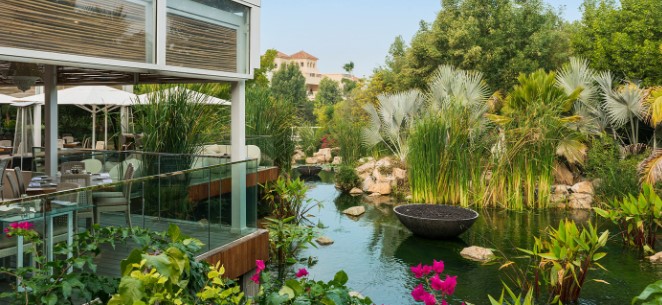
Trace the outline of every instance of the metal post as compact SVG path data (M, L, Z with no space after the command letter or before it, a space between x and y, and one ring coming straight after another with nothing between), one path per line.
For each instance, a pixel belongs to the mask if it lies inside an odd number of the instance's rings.
M231 161L233 162L246 160L246 154L245 118L245 80L240 80L233 84L232 91L231 120ZM246 163L232 164L232 214L231 227L232 231L238 233L246 228Z
M97 115L96 105L92 105L92 133L91 146L89 146L93 149L96 149L96 113Z
M45 173L50 176L55 176L57 172L58 162L58 149L57 145L58 133L57 84L57 67L52 65L45 65L43 80L44 82L45 106Z

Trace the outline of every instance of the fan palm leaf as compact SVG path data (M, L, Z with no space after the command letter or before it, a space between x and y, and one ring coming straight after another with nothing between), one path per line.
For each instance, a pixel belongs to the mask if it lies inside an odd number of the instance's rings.
M569 163L583 165L586 159L587 155L587 145L578 138L570 136L561 139L557 145L556 150L556 155L559 156L564 157Z
M655 127L661 123L662 123L662 87L657 87L651 91L646 101L648 112L648 116L651 126Z
M639 164L638 169L639 174L641 183L644 183L653 185L658 182L662 181L662 149L657 149L647 158L645 159Z

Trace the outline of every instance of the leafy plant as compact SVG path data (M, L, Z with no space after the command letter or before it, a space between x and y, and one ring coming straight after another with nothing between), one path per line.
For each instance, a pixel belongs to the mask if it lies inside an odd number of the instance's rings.
M315 281L307 278L308 273L306 269L299 269L296 276L300 279L288 279L283 284L273 283L271 275L267 272L262 272L259 276L259 282L261 285L261 294L255 299L255 303L260 305L283 304L281 305L293 304L317 304L340 305L348 305L373 304L370 298L353 295L350 289L345 285L348 281L348 276L343 270L336 273L333 279L327 282L319 281Z
M361 142L356 140L362 137L362 129L365 125L365 121L357 111L362 109L352 100L338 102L334 107L334 116L329 127L332 138L340 148L339 155L342 159L343 164L352 165L365 154L365 150Z
M307 156L312 156L320 147L320 141L322 137L318 129L313 127L309 125L305 125L297 129L300 139L299 144L306 155Z
M547 303L557 302L558 301L563 303L576 302L588 277L589 270L595 266L604 269L597 261L604 257L608 253L599 251L605 246L609 236L608 230L600 234L590 222L588 227L580 228L571 220L560 221L557 229L549 227L547 231L547 235L540 238L535 237L533 250L519 249L520 251L529 255L532 260L532 274L525 274L533 277L523 279L519 284L524 292L532 288L538 298L541 294L541 287L545 288L548 294ZM510 262L502 267L514 264Z
M637 172L637 166L643 155L637 155L621 158L620 147L610 135L602 134L601 136L592 138L589 144L589 149L587 155L587 161L584 170L586 176L600 182L595 184L595 194L599 202L609 202L618 197L626 196L629 194L638 192L640 188L639 183L639 178Z
M287 267L295 264L300 261L298 255L300 251L310 246L316 247L313 241L316 235L314 229L309 226L305 226L294 223L295 215L284 219L264 218L268 221L267 230L269 231L270 255L278 271L278 280L283 281L286 276ZM308 258L301 261L312 261L312 258Z
M613 77L610 72L606 71L599 74L596 78L601 90L601 94L603 101L602 106L606 113L612 128L618 129L627 125L625 129L629 144L635 144L639 143L639 122L645 115L646 111L644 103L644 90L634 83L628 83L618 88L614 88Z
M520 294L515 294L504 282L502 292L498 300L494 299L491 295L488 295L491 305L535 305L534 293L533 289L529 289L524 297ZM505 296L507 292L507 297Z
M280 176L276 181L265 184L264 189L265 192L263 197L268 203L271 209L272 216L277 219L284 219L293 217L292 223L297 224L310 223L307 217L310 210L319 205L319 202L313 202L313 200L306 197L306 193L308 188L303 180Z
M644 184L642 192L636 197L630 194L621 200L614 199L608 209L594 208L597 214L611 221L619 226L624 243L628 244L648 252L653 252L655 247L656 236L658 229L662 227L662 201L656 193L651 185Z
M335 170L335 182L337 187L341 190L345 192L349 191L353 188L361 186L361 181L354 168L346 165L342 165Z
M43 252L43 238L28 225L19 225L6 229L7 236L24 236L26 244L30 244L33 246L26 249L26 253L31 253L36 264L16 269L1 267L0 272L19 278L20 283L13 292L5 292L0 294L0 298L12 299L13 304L36 304L40 305L69 304L74 304L74 299L89 301L98 298L105 302L115 290L118 284L115 279L97 275L96 270L97 266L94 262L94 257L100 253L100 245L105 244L113 245L117 242L128 239L130 230L126 228L103 227L95 226L93 235L89 230L75 235L73 244L70 248L66 243L58 243L54 245L54 255L59 258L49 261ZM71 258L67 255L71 253Z
M659 280L647 286L641 293L641 294L636 297L632 299L632 304L639 303L639 301L643 301L642 305L658 305L662 304L662 280Z

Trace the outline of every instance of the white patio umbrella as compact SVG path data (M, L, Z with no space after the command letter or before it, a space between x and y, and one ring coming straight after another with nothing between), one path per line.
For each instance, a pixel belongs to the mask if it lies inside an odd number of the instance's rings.
M170 94L170 92L177 90L182 90L188 93L195 94L199 94L200 102L205 104L227 106L231 106L231 102L211 96L192 90L180 87L173 87L168 89L165 93L166 96ZM142 105L149 104L149 99L157 92L150 92L138 96L136 102Z
M96 144L96 115L100 112L104 112L104 143L106 148L108 139L107 132L108 128L107 123L107 118L108 112L122 106L129 106L135 104L131 101L136 100L136 95L130 92L106 86L78 86L59 90L58 91L58 105L74 105L91 113L92 117L92 145ZM13 100L18 101L26 101L35 102L43 104L45 99L44 93Z

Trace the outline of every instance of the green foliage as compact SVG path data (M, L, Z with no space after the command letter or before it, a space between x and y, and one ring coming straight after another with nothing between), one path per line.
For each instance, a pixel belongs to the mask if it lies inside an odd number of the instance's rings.
M547 303L559 302L568 303L576 302L588 277L589 270L596 266L605 269L597 262L608 253L599 251L606 245L609 235L608 230L600 234L590 222L587 227L580 228L573 221L565 220L559 223L558 229L550 227L547 230L547 235L540 238L536 237L533 248L529 250L523 249L518 249L531 257L531 273L525 274L526 278L520 279L519 285L523 292L533 288L538 296L541 287L545 288L548 294ZM508 263L501 268L512 265L512 261Z
M255 85L255 86L268 87L269 85L269 80L267 74L275 68L275 59L278 53L278 51L274 49L268 49L260 58L260 68L256 68L254 72L254 78L246 83L248 87Z
M583 15L581 21L575 26L571 36L571 40L574 53L590 60L592 67L596 69L616 71L623 77L633 80L640 80L647 86L658 84L662 84L662 53L659 48L662 41L662 13L662 2L655 0L622 0L618 1L596 0L585 0L583 4Z
M644 289L640 295L632 299L632 304L639 303L638 301L643 301L642 305L662 305L662 280L659 280L649 285Z
M504 283L501 295L499 300L494 299L491 295L488 295L491 305L535 305L534 293L533 289L529 289L525 296L520 295L522 294L517 295ZM509 302L507 298L511 299ZM505 296L507 292L507 297Z
M363 111L357 103L353 100L345 100L334 105L334 115L328 127L332 138L340 148L339 155L342 159L343 164L351 165L359 159L364 156L365 150L360 141L356 140L361 138L362 129L365 123L361 115Z
M518 82L506 99L499 115L487 114L489 119L503 129L503 138L497 143L496 162L486 195L485 201L495 204L508 204L509 208L520 209L538 207L546 207L549 201L550 188L553 181L553 165L557 152L562 151L566 155L580 156L585 149L580 133L570 127L569 123L577 121L580 117L571 115L572 108L581 93L581 87L568 96L563 89L557 87L555 74L540 70L529 75L520 75ZM575 159L583 160L579 157L566 157L567 160ZM558 149L565 143L562 149Z
M270 276L267 272L263 272L260 277L262 282L263 294L256 298L256 304L263 305L275 305L280 304L284 305L313 304L336 305L348 305L373 304L370 298L349 295L351 291L346 285L348 278L347 274L341 270L335 274L334 279L327 282L319 281L315 281L302 276L299 280L290 279L281 285L276 285L270 281Z
M335 182L337 187L344 192L349 192L352 188L361 186L361 180L358 176L355 170L352 166L343 165L339 167L335 170Z
M624 159L620 159L620 151L619 146L610 135L604 134L599 137L594 137L590 142L585 169L585 175L592 179L599 179L600 183L595 184L595 190L596 198L601 202L609 202L616 198L639 192L640 187L638 182L637 165L642 159L642 155L629 156Z
M6 274L17 277L21 280L20 285L12 292L5 292L0 294L0 298L7 300L11 299L12 304L35 304L39 305L74 304L74 299L88 301L98 298L105 302L115 290L118 282L112 278L97 275L94 259L99 253L101 244L109 244L114 246L115 242L126 240L130 233L129 229L97 226L94 229L95 235L88 231L76 234L72 246L68 247L66 243L57 243L54 247L54 254L59 258L48 262L46 255L43 251L43 240L35 230L16 229L9 232L10 236L24 236L26 245L31 243L32 247L26 248L26 252L33 255L35 265L16 269L1 267L0 272ZM70 258L66 255L70 253L74 254Z
M257 86L252 86L247 88L246 93L246 133L248 137L258 137L256 145L259 146L266 162L270 161L284 171L288 171L291 167L291 156L294 154L295 144L292 138L292 128L297 122L295 105L289 102L272 98L269 88Z
M319 205L316 201L315 204L312 199L306 197L306 193L308 188L303 180L280 176L276 181L268 183L264 186L264 198L268 203L271 209L271 215L276 218L282 220L287 218L294 217L292 222L296 225L310 222L307 217L310 210Z
M641 192L637 198L631 194L623 198L622 200L614 199L608 209L594 208L596 213L618 225L621 230L621 234L625 243L643 250L646 252L654 252L657 231L662 227L662 201L651 185L643 184L643 192Z
M287 271L287 267L295 264L298 262L312 262L313 258L307 258L299 259L298 254L309 246L317 247L312 241L316 236L316 232L312 227L302 225L295 223L295 215L284 219L268 218L264 218L268 221L267 230L269 231L270 255L272 262L276 267L278 271L278 278L281 282L285 279Z
M271 93L274 99L278 101L293 104L297 108L298 116L309 122L315 121L312 112L312 102L308 101L305 83L305 79L296 63L288 63L281 66L273 75L271 82Z
M404 67L400 68L401 72L389 77L394 81L404 85L393 85L399 90L415 87L423 88L429 75L441 64L451 65L462 69L480 71L485 75L488 83L495 88L505 90L512 86L516 76L522 73L530 73L540 69L553 70L568 58L569 41L558 13L552 10L541 0L514 1L510 0L491 1L475 0L462 0L460 1L442 1L442 7L431 27L424 26L415 35L406 51ZM401 56L391 56L392 66L398 66ZM403 44L396 40L396 49Z
M328 78L323 78L320 82L319 86L319 90L315 98L315 102L319 105L332 105L343 99L342 98L342 93L339 84L335 81Z
M196 304L244 304L244 299L240 287L222 279L224 269L219 263L213 267L206 265L204 284L199 290L191 288L195 285L194 271L200 272L192 267L193 253L201 248L202 244L199 240L183 235L177 226L171 225L168 231L159 235L149 234L143 235L146 242L153 243L149 239L155 237L162 242L156 248L148 247L133 250L129 256L121 262L122 275L117 292L107 304L112 305L137 304L161 304L165 305Z
M312 156L320 147L322 135L321 133L321 129L306 124L303 126L298 128L298 134L300 138L299 144L303 152L308 156Z

